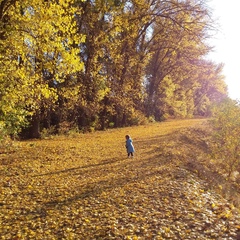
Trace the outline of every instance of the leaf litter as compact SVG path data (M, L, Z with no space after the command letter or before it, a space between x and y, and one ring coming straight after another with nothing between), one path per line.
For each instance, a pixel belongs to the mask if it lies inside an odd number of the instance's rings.
M198 177L195 173L185 168L184 161L189 155L187 149L176 149L176 132L182 127L199 124L200 120L190 120L176 123L155 124L151 126L112 130L111 131L80 135L76 138L70 138L60 137L49 140L19 142L18 150L4 155L2 161L0 172L2 181L0 187L0 231L1 239L146 239L238 239L240 224L239 211L234 205L210 188L207 181ZM134 158L126 158L123 139L126 131L131 131L137 152Z

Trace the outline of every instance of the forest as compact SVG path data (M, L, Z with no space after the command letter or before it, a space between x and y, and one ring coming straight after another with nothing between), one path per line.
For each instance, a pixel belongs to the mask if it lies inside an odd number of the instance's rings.
M81 132L143 124L147 122L160 121L173 118L190 118L196 116L209 116L211 106L228 97L227 89L222 72L223 64L213 62L206 57L213 48L208 42L216 30L207 1L200 0L42 0L0 0L0 7L0 128L1 133L28 138L40 138L42 130L54 133L63 133L72 129Z
M140 239L239 239L240 235L240 102L229 98L223 70L225 64L213 62L208 55L215 49L209 42L218 29L206 0L20 0L0 0L0 177L0 234L3 239ZM131 135L135 149L134 158L127 158L125 143L125 134Z

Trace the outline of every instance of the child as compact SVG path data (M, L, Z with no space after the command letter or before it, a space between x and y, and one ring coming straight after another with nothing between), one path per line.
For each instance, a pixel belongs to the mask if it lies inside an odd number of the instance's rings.
M128 157L132 156L133 158L133 154L135 150L134 149L133 143L131 142L133 142L129 135L127 135L125 136L126 140L126 146Z

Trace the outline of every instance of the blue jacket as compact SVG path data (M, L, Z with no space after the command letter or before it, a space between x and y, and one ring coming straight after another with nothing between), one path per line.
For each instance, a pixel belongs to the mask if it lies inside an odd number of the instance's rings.
M130 138L126 140L126 144L127 152L128 153L136 151L134 149L134 147L132 143L133 142L131 138Z

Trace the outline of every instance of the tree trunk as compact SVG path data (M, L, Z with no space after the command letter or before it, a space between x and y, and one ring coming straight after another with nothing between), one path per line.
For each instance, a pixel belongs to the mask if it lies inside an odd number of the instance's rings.
M33 116L30 129L30 138L40 138L40 119L38 114L37 114Z

